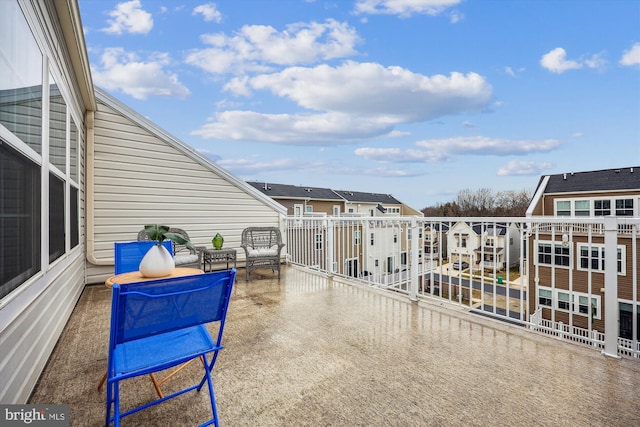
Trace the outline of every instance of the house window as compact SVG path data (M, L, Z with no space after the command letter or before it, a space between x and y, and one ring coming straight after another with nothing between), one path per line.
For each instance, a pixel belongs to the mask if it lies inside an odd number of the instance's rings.
M558 309L570 311L572 308L572 306L569 293L561 292L559 291L557 294L558 299L557 306Z
M360 245L361 237L361 232L358 230L357 230L353 232L353 237L354 245Z
M398 234L394 234L393 238L393 242L396 243L397 243L398 240L397 235Z
M406 252L402 252L400 255L401 259L401 265L407 266L407 254Z
M340 206L338 205L334 205L332 209L333 211L333 215L335 216L339 216L340 214Z
M304 207L300 204L295 204L294 207L294 216L298 217L301 216L302 216L303 208Z
M494 245L494 239L492 238L487 238L486 241L486 246L491 247L495 246Z
M579 244L579 270L592 270L604 272L605 264L605 254L604 245L596 244L591 244L591 249L589 252L589 245L583 244ZM617 271L619 274L623 274L625 270L625 246L618 246L617 251Z
M375 242L375 235L376 234L372 233L370 235L370 245L373 246Z
M50 72L49 76L50 82L49 88L50 92L49 97L49 160L51 164L58 168L62 173L66 173L66 140L67 118L67 107L53 76Z
M587 295L578 295L578 313L586 315L593 315L593 317L598 317L597 306L597 299L593 297L590 305L589 303L589 299Z
M323 246L323 235L321 234L315 234L315 249L318 250L322 250Z
M0 299L40 271L41 261L41 188L40 167L0 139L0 219L0 228L3 238L0 242L1 247L0 254Z
M590 216L591 214L591 207L590 200L576 200L574 206L575 210L574 211L574 215L577 216Z
M377 259L375 259L374 264L375 267L378 267L379 265L379 260Z
M570 264L570 247L566 247L561 244L545 243L539 243L537 247L538 249L538 255L537 259L539 264L551 265L568 267Z
M609 200L595 200L594 203L594 216L609 216L611 213L611 201Z
M305 208L305 212L308 213L313 213L313 206L311 205L306 205Z
M538 301L539 305L543 305L545 306L552 307L552 292L551 290L543 289L539 289L538 292Z
M616 212L616 216L633 216L633 199L616 199L615 202Z
M51 263L60 257L65 251L65 231L64 182L53 174L50 174L49 185L49 262Z
M571 216L571 201L556 201L556 216Z

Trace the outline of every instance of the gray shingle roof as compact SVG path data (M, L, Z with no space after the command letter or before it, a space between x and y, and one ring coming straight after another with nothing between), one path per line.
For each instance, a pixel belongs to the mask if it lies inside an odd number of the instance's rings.
M335 192L341 196L346 200L350 202L373 203L396 204L400 205L402 203L390 194L384 194L370 193L350 191L340 190L335 190Z
M621 168L582 172L573 172L562 174L549 175L549 180L545 189L544 193L561 193L584 192L606 191L623 190L640 190L640 166Z
M249 184L263 193L271 197L281 198L304 199L311 198L317 200L337 200L342 201L341 197L340 197L330 189L326 188L299 186L260 182L247 182Z

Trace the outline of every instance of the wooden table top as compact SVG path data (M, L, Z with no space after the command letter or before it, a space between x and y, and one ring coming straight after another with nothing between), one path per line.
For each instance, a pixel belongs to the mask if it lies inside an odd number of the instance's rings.
M204 274L203 270L197 268L181 267L175 267L169 275L161 277L151 278L142 276L141 271L136 271L119 274L110 277L105 281L105 285L110 288L115 283L122 284L136 282L152 280L191 275Z

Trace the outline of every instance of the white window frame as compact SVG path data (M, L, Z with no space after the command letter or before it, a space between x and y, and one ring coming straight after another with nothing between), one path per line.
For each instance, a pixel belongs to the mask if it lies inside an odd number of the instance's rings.
M538 298L536 301L537 306L549 308L563 312L586 317L591 315L588 313L584 313L580 311L580 297L589 299L589 294L575 291L571 292L565 289L561 289L542 286L538 286ZM596 314L592 317L601 321L602 305L601 295L591 294L591 303L595 302ZM549 292L551 295L551 305L541 304L540 302L541 292L545 291L545 298L549 298ZM560 296L561 294L569 296L567 301L566 301L570 308L560 308Z
M535 265L559 268L563 268L568 269L572 268L573 260L573 248L571 244L565 246L562 242L556 241L539 240L535 242L535 256L534 261ZM569 265L557 264L555 262L556 256L560 256L565 257L565 254L557 255L555 250L556 246L562 249L568 249L569 252L567 256L569 261ZM551 258L551 263L540 262L539 255L540 255L539 248L541 245L550 246L551 250L550 254Z
M583 260L582 250L585 249L588 251L589 245L588 243L577 243L577 270L604 273L604 262L605 258L604 249L604 244L596 244L592 243L590 246L592 251L588 253L587 257L589 266L592 266L592 252L597 250L598 256L598 268L588 267L586 268L582 266L582 258ZM617 245L617 271L618 275L625 276L626 274L626 247L623 245Z

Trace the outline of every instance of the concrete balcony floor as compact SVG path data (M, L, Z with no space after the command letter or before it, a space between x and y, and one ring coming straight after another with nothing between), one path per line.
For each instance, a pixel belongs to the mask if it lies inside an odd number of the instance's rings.
M244 281L244 270L239 270L228 315L224 339L225 349L221 351L213 376L221 425L228 426L535 426L583 426L640 425L640 364L637 360L607 358L598 351L551 338L459 310L430 303L412 303L401 298L324 277L293 267L284 267L280 282L269 270L253 272L251 282ZM110 309L110 290L102 285L87 286L29 402L70 404L71 426L104 426L105 392L95 388L105 371ZM209 419L207 392L187 394L126 418L123 426L177 426L197 424ZM126 381L122 388L124 406L156 397L149 377ZM164 385L163 390L200 378L195 362Z

